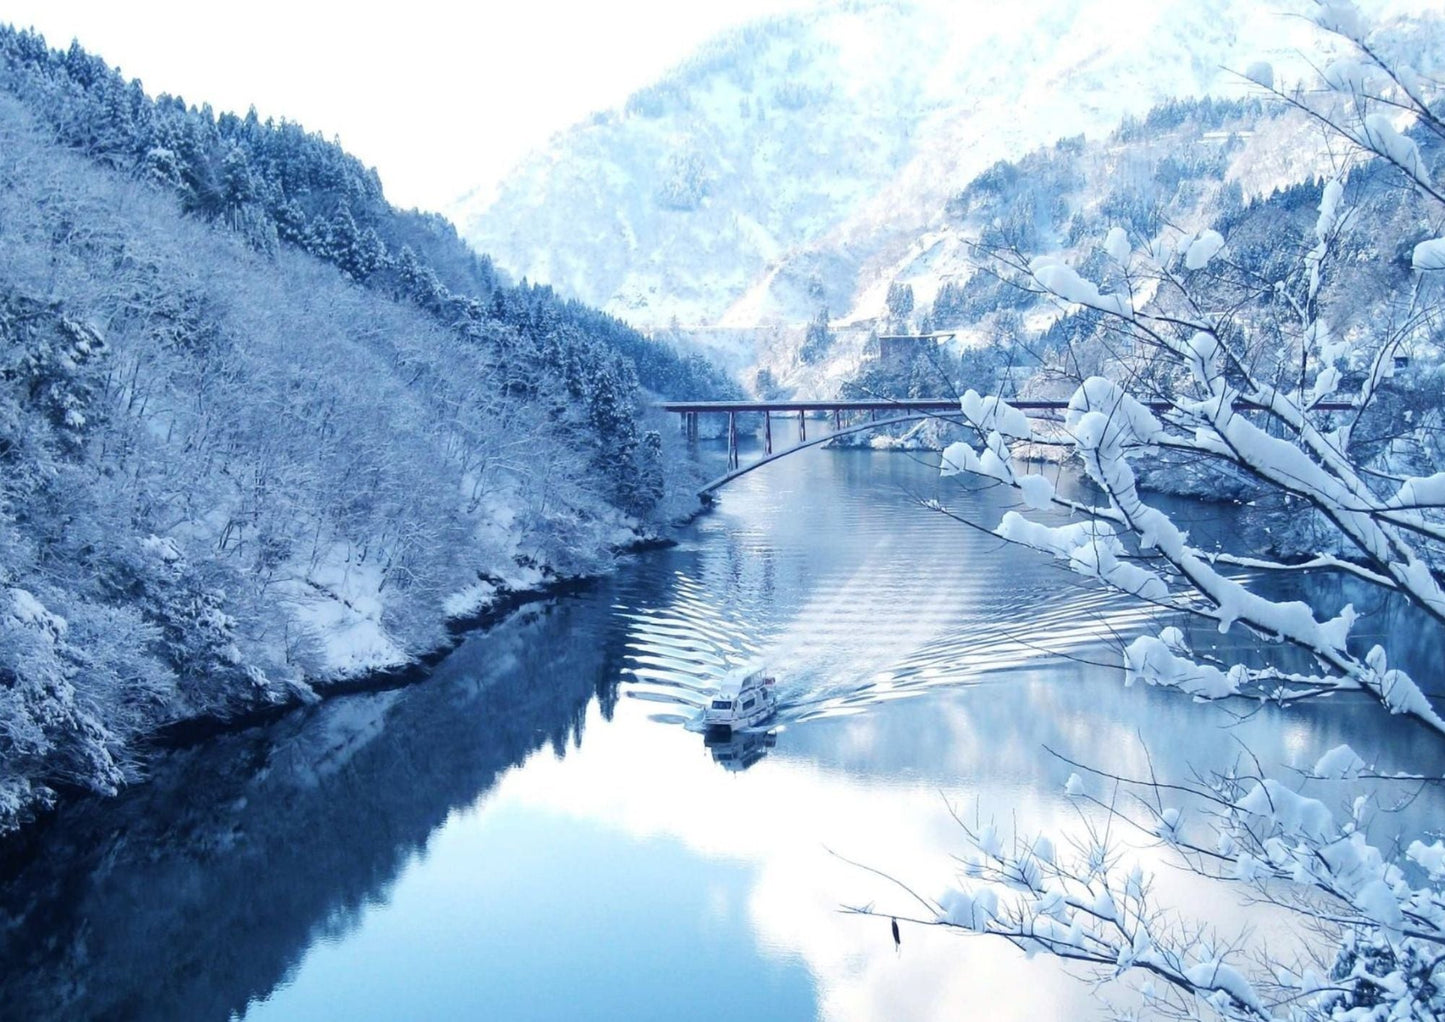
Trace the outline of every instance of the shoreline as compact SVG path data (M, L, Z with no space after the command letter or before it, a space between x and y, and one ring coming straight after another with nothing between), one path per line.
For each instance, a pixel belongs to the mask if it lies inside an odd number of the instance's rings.
M375 669L352 676L311 683L316 699L307 700L295 695L285 701L225 717L206 715L180 720L159 728L135 743L143 759L154 753L191 748L222 736L274 724L293 713L302 712L341 696L397 690L424 682L435 667L469 637L483 635L527 606L584 591L617 569L625 558L677 546L677 540L663 535L644 536L616 549L614 562L606 571L580 576L555 576L539 585L523 589L500 589L492 602L474 612L446 621L446 640L403 664ZM67 806L85 798L109 799L148 782L143 776L121 788L116 795L107 796L79 788L69 789L58 788L55 803L0 838L0 883L10 876L34 854L50 822ZM671 527L678 527L697 518L696 513Z
M227 717L204 715L164 725L138 744L141 749L176 749L192 747L211 738L273 723L285 716L339 696L394 690L423 682L433 668L470 636L484 634L525 606L583 591L616 569L623 558L678 545L676 540L660 535L639 538L615 551L616 562L604 572L575 576L556 576L536 586L523 589L499 589L491 603L473 612L446 621L446 640L407 662L325 681L311 681L311 686L317 697L314 701L295 697L281 703L257 708Z

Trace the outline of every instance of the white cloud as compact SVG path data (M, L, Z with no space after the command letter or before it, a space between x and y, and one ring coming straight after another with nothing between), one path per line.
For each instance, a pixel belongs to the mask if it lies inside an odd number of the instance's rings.
M315 5L259 0L249 5L199 5L179 0L11 0L0 13L0 19L41 31L52 47L66 47L72 38L154 92L167 92L222 110L244 111L253 104L262 116L285 117L341 141L354 154L379 169L389 198L400 205L439 210L467 189L497 180L532 147L595 110L612 106L686 56L693 47L717 31L767 13L803 6L802 0L734 0L727 4L677 4L668 0L618 0L605 4L564 0L462 4L423 0L394 5Z

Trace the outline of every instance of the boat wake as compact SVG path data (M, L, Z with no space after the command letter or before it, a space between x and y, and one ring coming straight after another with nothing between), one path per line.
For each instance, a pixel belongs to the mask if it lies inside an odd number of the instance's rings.
M941 687L960 687L1005 680L1012 674L1074 658L1107 665L1118 664L1121 644L1157 624L1161 611L1100 587L1053 576L1036 587L1011 586L1005 594L970 582L969 577L925 580L926 585L889 585L865 567L850 578L823 585L790 617L770 620L763 607L719 604L700 581L677 572L669 601L661 606L615 608L630 622L621 690L626 697L660 705L653 719L702 731L701 712L728 674L748 665L764 664L778 676L779 711L768 729L824 717L861 713L881 702L914 696Z

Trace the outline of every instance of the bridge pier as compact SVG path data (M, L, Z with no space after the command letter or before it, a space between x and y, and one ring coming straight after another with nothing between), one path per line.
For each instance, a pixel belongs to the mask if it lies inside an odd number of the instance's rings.
M841 430L841 410L836 407L833 410L834 414L835 432Z
M806 441L806 430L805 413L801 408L798 413L799 421L799 426L800 442Z
M736 413L728 412L728 454L730 470L740 467L740 462L737 442L736 423Z
M772 445L771 426L771 411L765 411L765 453L769 455L773 453Z

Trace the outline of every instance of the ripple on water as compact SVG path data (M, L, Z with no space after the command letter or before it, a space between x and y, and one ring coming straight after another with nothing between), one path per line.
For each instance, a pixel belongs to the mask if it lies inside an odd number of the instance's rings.
M1024 597L984 584L969 584L978 574L950 579L880 575L875 565L859 572L817 572L814 590L790 616L725 612L694 579L679 578L666 603L622 611L629 625L622 690L632 699L683 704L700 711L729 672L761 660L779 672L780 722L857 713L879 702L906 698L937 687L973 685L1052 658L1082 656L1117 663L1113 647L1143 630L1160 615L1158 610L1087 584L1040 586Z
M937 490L936 470L913 460L858 452L821 453L769 476L769 469L742 478L726 490L717 509L698 524L702 537L689 570L674 571L660 600L653 588L645 598L617 604L628 629L622 690L630 697L702 707L731 670L762 661L778 672L782 722L863 712L870 706L946 686L961 687L1001 678L1051 659L1070 657L1117 665L1120 645L1147 628L1159 628L1160 610L1089 583L1042 555L1020 549L920 506L920 497L943 496L956 512L989 528L1012 503L1004 490Z

